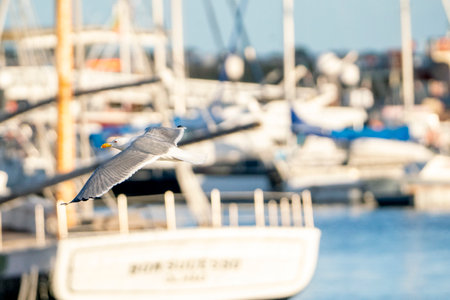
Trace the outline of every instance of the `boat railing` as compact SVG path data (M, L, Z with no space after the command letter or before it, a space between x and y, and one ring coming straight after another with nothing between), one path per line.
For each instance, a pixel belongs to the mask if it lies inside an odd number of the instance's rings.
M271 199L265 202L264 193L261 189L255 189L254 194L253 201L255 221L255 227L263 227L267 226L272 227L280 226L285 227L299 227L314 228L314 222L311 195L310 190L305 190L298 194L293 194L289 197L283 197L278 201ZM218 189L213 189L210 195L211 207L211 227L216 228L224 227L221 193ZM165 227L168 230L178 230L176 214L175 196L172 191L167 191L164 195ZM119 226L118 231L123 234L128 234L130 231L128 219L128 198L123 193L117 197L118 204L117 209L118 224ZM57 215L60 238L67 238L69 234L66 215L66 207L62 205L58 205ZM227 203L228 215L228 227L239 227L239 205L235 202Z
M45 215L44 208L42 204L37 204L34 206L35 234L35 245L38 247L44 247L46 244L46 236ZM4 232L3 230L2 213L0 209L0 250L1 252L4 248L4 241L3 234Z
M265 200L264 192L257 188L253 193L253 202L255 221L255 227L275 227L279 226L286 227L299 227L314 228L314 222L311 195L310 190L305 190L299 194L294 193L289 196L284 196L278 201L274 199ZM42 204L36 204L34 208L35 230L35 247L43 247L47 245L45 212ZM210 194L211 208L211 227L216 228L223 227L226 222L224 222L223 205L221 198L221 192L217 189L213 189ZM175 207L175 196L172 191L168 191L164 194L165 228L168 230L177 230L177 221ZM119 227L118 231L123 234L128 234L130 231L128 216L128 198L123 193L117 197L118 204L117 207L117 214ZM69 232L66 213L66 206L58 204L57 209L58 238L63 239L69 237ZM237 227L240 225L239 214L239 206L237 202L230 202L225 204L228 210L228 227ZM3 239L2 216L0 211L0 251L3 251ZM27 246L33 246L29 242Z

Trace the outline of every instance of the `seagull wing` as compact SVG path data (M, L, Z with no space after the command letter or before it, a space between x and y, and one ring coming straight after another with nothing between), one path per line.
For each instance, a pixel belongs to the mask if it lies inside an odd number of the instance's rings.
M139 151L132 145L115 156L110 160L98 167L91 176L76 197L69 203L90 200L88 199L99 197L105 193L114 186L124 181L133 175L137 171L145 165L156 161L159 157L159 155L155 155L145 152Z
M142 151L155 155L160 155L162 160L177 161L185 161L194 164L202 164L205 160L205 156L187 152L177 147L177 143L182 137L184 132L184 128L166 128L162 127L160 128L153 128L148 131L137 139L133 144L133 146Z
M198 153L193 153L185 151L179 148L174 146L175 147L171 147L165 156L167 156L171 158L176 161L184 161L188 162L192 164L201 164L205 162L206 160L206 156Z
M177 144L184 134L184 129L183 127L175 128L157 127L153 127L155 128L148 128L143 136L147 136L160 141L162 142L166 142L171 144L178 145Z
M96 169L76 197L69 203L76 202L85 201L89 199L99 197L105 193L114 186L124 181L145 165L155 161L162 156L167 156L179 160L189 161L193 163L199 163L200 159L189 155L176 147L177 143L182 137L184 133L184 128L167 128L161 127L159 128L148 128L144 134L133 140L130 146Z

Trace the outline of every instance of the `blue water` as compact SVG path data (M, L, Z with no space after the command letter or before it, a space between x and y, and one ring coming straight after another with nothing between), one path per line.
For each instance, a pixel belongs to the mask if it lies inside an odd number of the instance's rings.
M315 224L322 232L319 257L316 272L310 284L303 293L296 295L293 299L445 299L450 299L450 213L426 213L403 208L368 210L334 207L315 208Z

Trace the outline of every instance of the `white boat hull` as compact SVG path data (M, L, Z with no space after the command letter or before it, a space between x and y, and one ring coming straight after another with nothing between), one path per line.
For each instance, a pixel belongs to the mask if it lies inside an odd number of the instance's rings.
M320 236L320 232L317 228L287 227L226 227L220 228L181 229L170 231L135 232L128 234L110 234L73 237L60 241L58 248L53 279L53 289L57 298L66 299L244 299L260 299L288 297L296 294L306 287L314 273L317 260Z

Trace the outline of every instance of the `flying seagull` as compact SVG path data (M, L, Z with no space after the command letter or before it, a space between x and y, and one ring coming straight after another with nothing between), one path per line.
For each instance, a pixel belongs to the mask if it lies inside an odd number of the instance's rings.
M163 160L178 161L186 161L195 164L203 163L204 158L193 155L177 147L177 144L184 134L185 127L180 126L177 128L167 128L163 127L149 128L141 135L129 138L125 137L118 138L109 143L102 144L102 148L112 147L122 151L111 159L98 167L93 173L75 198L71 202L61 204L67 205L71 203L83 201L99 197L105 193L114 186L126 180L142 167L159 159Z

